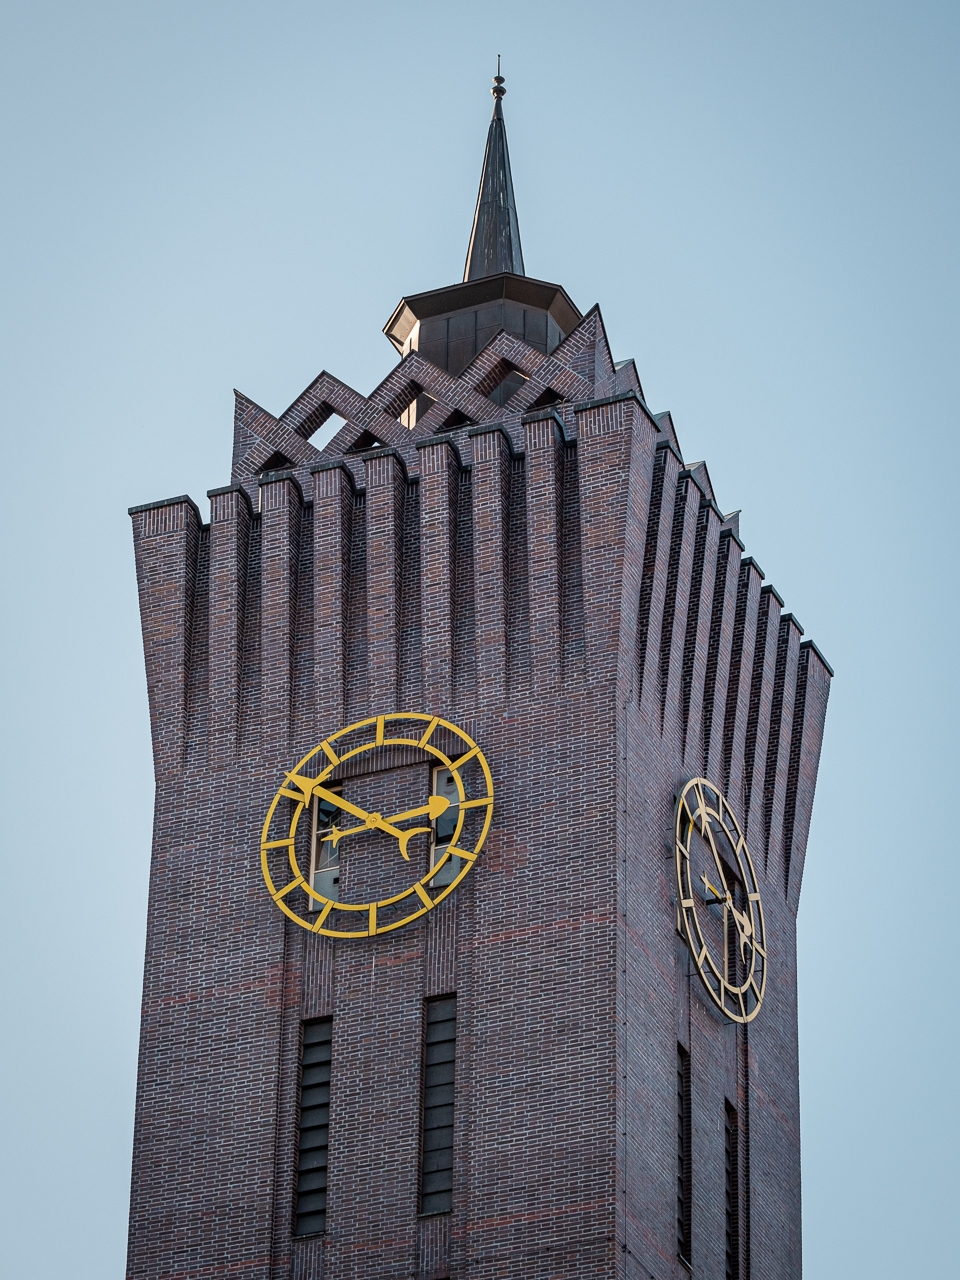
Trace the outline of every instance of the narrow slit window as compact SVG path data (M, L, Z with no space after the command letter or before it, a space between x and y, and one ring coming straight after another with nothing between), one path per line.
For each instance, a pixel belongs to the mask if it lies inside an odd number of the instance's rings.
M431 880L432 886L439 887L451 884L461 870L461 859L454 854L444 860L454 833L460 811L458 807L459 795L455 778L451 770L444 766L433 769L433 794L449 800L449 808L434 821L431 845L431 869L438 868Z
M295 1236L310 1235L325 1231L326 1223L327 1168L331 1063L332 1020L328 1018L304 1024L302 1043L298 1170Z
M739 1217L739 1127L736 1109L727 1100L725 1107L725 1268L726 1280L740 1280Z
M421 1137L420 1210L423 1215L451 1212L452 1205L454 1097L456 1031L456 996L449 996L428 1001L426 1005L423 1101Z
M315 892L330 900L339 901L339 886L340 878L339 851L336 843L334 825L340 811L332 802L315 795L313 811L311 874L310 883ZM321 911L322 905L315 899L310 899L311 910ZM329 788L340 795L342 788Z
M677 1070L677 1244L678 1256L687 1266L691 1266L692 1250L692 1182L691 1085L690 1056L682 1046L678 1045Z

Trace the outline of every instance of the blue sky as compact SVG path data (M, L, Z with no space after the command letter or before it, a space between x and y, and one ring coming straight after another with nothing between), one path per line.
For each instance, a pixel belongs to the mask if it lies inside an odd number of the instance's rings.
M527 272L563 284L582 310L599 301L617 358L635 357L652 408L672 409L686 459L706 458L722 509L740 508L744 542L836 668L800 917L805 1266L818 1279L957 1273L960 1245L948 1226L955 1200L957 1005L950 902L957 863L949 797L957 792L957 544L952 485L957 474L959 8L937 2L673 3L355 3L8 3L2 7L0 328L5 437L3 839L0 1261L9 1276L103 1280L122 1276L153 780L127 505L188 492L204 507L206 490L229 481L233 386L279 412L323 367L367 392L395 359L380 329L401 295L451 283L461 276L499 52L507 80L506 115Z

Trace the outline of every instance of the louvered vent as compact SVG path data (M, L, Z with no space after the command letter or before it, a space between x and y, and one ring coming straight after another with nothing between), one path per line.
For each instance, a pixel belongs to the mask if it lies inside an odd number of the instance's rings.
M679 1257L689 1265L692 1257L692 1188L691 1101L690 1056L684 1048L678 1044L677 1072L677 1249Z
M740 1280L739 1241L739 1162L738 1158L739 1130L736 1109L727 1101L725 1107L725 1240L726 1280Z
M303 1025L298 1178L295 1235L309 1235L324 1231L326 1222L327 1169L332 1020L328 1018Z
M453 1136L456 1029L456 996L427 1001L423 1103L420 1210L422 1214L446 1213L452 1209Z

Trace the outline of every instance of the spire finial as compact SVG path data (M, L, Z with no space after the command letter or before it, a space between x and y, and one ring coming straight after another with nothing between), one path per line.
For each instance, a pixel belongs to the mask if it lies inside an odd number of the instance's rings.
M498 69L491 92L496 99L489 127L480 186L464 275L464 282L501 273L524 274L524 268L502 106L502 100L506 92L498 55Z
M504 77L502 77L500 64L502 55L498 54L498 65L497 74L494 78L494 86L491 90L492 95L494 96L498 104L505 95L506 91L503 86L505 82Z

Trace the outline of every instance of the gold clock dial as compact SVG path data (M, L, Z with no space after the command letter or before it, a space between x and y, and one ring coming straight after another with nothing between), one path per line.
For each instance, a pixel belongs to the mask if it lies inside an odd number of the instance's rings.
M694 778L685 785L677 804L675 837L679 927L689 946L701 978L714 1003L733 1021L745 1024L757 1016L762 1002L766 983L767 947L762 905L754 868L739 822L719 788L704 778Z
M483 753L471 737L448 721L423 713L391 713L363 719L327 737L289 772L273 797L261 833L261 865L268 891L280 910L305 929L332 937L368 937L395 930L424 915L451 894L473 868L489 830L494 800L491 774ZM370 771L363 781L376 790L379 753L399 751L400 758L422 762L413 771L423 792L393 812L388 788L381 806L344 795L351 788L349 761L365 756ZM364 901L340 900L342 869L348 897L351 884L362 887ZM368 890L379 883L382 893L372 897Z

